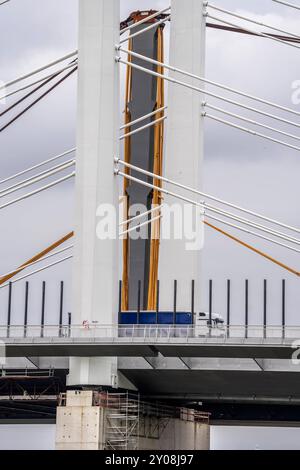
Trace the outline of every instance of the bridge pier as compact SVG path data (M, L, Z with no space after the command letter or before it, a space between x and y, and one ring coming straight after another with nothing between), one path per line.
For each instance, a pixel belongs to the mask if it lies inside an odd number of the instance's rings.
M162 405L140 402L138 395L131 395L127 393L103 393L89 391L67 392L57 410L56 450L113 450L117 451L132 450L210 450L210 437L209 414L184 408L178 408Z

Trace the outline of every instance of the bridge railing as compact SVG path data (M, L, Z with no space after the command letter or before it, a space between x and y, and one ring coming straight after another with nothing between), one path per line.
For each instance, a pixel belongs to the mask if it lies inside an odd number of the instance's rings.
M212 324L217 316L224 321L225 331L219 332L212 327L210 331L199 326L199 320L205 323L200 313L195 307L195 296L199 286L195 281L191 281L191 289L184 293L191 299L185 299L187 311L182 312L179 307L182 303L182 290L178 281L174 280L174 298L170 300L170 311L161 311L159 297L155 311L143 311L142 296L139 288L136 303L136 309L132 312L122 311L122 281L119 286L119 314L118 323L130 330L126 335L136 335L137 325L143 330L146 323L146 336L174 336L172 330L166 332L167 325L184 326L184 333L176 331L176 335L183 335L187 332L189 336L204 337L208 336L245 338L290 337L296 338L300 337L294 323L298 324L296 311L289 311L288 295L293 295L292 285L288 288L287 282L282 279L281 286L277 284L275 298L278 302L277 306L272 305L272 312L269 306L269 300L271 296L269 289L270 282L264 280L258 290L257 283L254 288L248 279L234 284L229 280L224 284L215 283L211 279L207 284L208 290L203 288L202 311ZM40 322L38 322L39 310L38 303L30 304L34 297L30 295L30 285L27 280L24 291L24 314L22 322L22 305L14 300L15 291L13 283L8 284L7 298L1 297L0 308L0 321L1 327L0 337L4 338L11 335L19 337L63 337L68 336L71 328L71 336L81 335L81 325L77 326L71 312L66 308L65 295L67 287L62 280L56 290L58 311L48 311L46 282L41 282L41 289ZM163 285L158 281L157 291L162 292ZM277 318L277 327L272 326L272 318ZM242 311L240 303L241 295L245 300ZM234 294L234 285L238 288L239 296ZM98 336L110 336L104 333L98 332ZM16 322L20 322L19 326L12 323L12 318ZM235 324L233 318L238 319L239 325ZM251 299L251 295L255 296L255 304ZM119 336L119 330L111 336ZM90 331L94 326L98 328L99 324L93 324ZM48 325L56 321L57 325ZM136 324L132 333L133 324ZM186 330L189 325L191 330ZM151 322L153 328L149 328ZM255 312L251 310L255 307Z
M199 341L216 340L232 341L236 340L261 341L269 339L278 340L300 340L300 326L290 326L286 327L278 326L229 326L198 326L194 325L182 326L167 325L163 326L159 325L127 325L123 326L113 325L70 325L66 326L52 325L39 326L33 325L21 326L12 325L8 326L0 326L0 339L38 339L47 342L52 339L59 340L73 339L92 340L98 339L103 340L117 339L121 341L129 340L154 341L173 339L180 341L184 340L189 341L193 339L199 339Z

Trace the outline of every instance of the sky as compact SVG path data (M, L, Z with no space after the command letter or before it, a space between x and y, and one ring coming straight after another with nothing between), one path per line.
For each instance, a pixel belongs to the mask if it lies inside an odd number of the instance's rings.
M300 159L297 152L240 132L217 123L207 122L205 128L204 188L206 192L277 219L291 225L299 226L298 202L300 193L299 185ZM203 282L204 288L203 309L207 309L207 286L209 278L214 280L214 310L222 314L226 312L226 279L233 279L232 321L237 324L242 323L244 312L243 285L246 278L250 280L250 323L262 324L263 279L269 279L268 321L273 324L280 324L280 279L287 278L287 317L290 324L300 324L299 314L300 296L299 279L276 266L217 234L207 230L203 255ZM53 0L46 2L39 0L12 0L0 8L0 81L7 81L74 50L77 46L78 0ZM291 99L293 81L300 79L298 53L296 49L269 40L208 30L206 54L206 77L295 109ZM0 175L1 179L71 148L76 145L76 77L75 75L0 135ZM73 229L74 217L74 182L70 181L1 211L0 250L1 270L3 274L21 264L37 252ZM29 323L38 324L40 320L41 282L47 281L46 323L59 323L59 283L63 280L65 284L64 317L71 309L71 273L72 263L69 261L30 279ZM276 4L270 0L215 0L214 3L261 21L292 31L298 31L300 12ZM294 268L300 267L297 254L242 234L242 238ZM131 11L138 9L161 9L169 4L164 0L121 0L121 19L125 19ZM14 285L12 323L23 323L24 282ZM0 292L0 324L6 324L7 290L3 288ZM275 122L260 116L259 121L271 126ZM283 125L276 123L281 130L291 130ZM225 103L226 110L238 111ZM3 125L10 116L0 117ZM255 118L244 110L242 115ZM242 20L231 20L242 25ZM288 118L293 116L277 112ZM166 27L166 44L168 32Z

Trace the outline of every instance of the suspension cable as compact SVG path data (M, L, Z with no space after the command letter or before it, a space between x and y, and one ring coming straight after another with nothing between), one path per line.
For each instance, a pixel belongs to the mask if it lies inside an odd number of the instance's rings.
M251 33L244 30L240 28L236 28L220 24L207 22L206 25L207 28L211 28L216 30L245 35L245 36L249 36L253 38L255 37L259 37L259 33ZM297 39L289 36L285 36L273 34L270 34L270 36L277 37L285 41L289 42L300 43L300 40Z
M37 91L45 86L53 80L62 74L62 71L57 71L57 72L51 75L47 78L43 80L40 80L38 86L31 90L31 91L24 95L18 100L5 109L4 111L0 112L0 117L1 117L13 109L24 101L32 95L36 93ZM74 67L74 62L72 65L67 68L72 68ZM76 69L78 65L75 65ZM30 85L31 89L32 85Z
M18 187L26 183L31 182L32 182L33 185L36 181L32 181L34 180L45 175L45 177L52 176L52 173L50 174L51 171L53 171L57 170L62 171L67 168L74 165L75 164L75 160L70 160L47 170L46 170L38 174L24 180L4 189L0 190L0 197L3 197L7 195L7 191L23 189Z
M210 96L228 103L257 113L262 115L293 126L300 128L300 124L288 120L249 106L243 104L239 102L222 96L189 84L185 82L174 79L170 77L151 70L128 61L124 60L120 57L116 55L116 61L123 64L131 67L146 73L153 76L161 78L169 82L174 84L179 85L192 90L204 95Z
M1 191L0 194L0 198L6 197L7 196L15 192L37 183L58 173L69 168L75 164L75 160L70 160L70 161L64 164L55 167L47 171L45 171L36 176L35 176L17 184L12 186L12 187Z
M163 217L160 215L144 222L139 224L138 225L126 230L119 234L119 237L122 237L131 233L145 226L147 226L151 224L156 221L160 220Z
M56 72L47 75L24 86L18 88L0 97L0 101L13 95L25 90L46 80L56 76L56 75L61 73L73 67L76 65L74 61L72 63L60 69Z
M7 88L15 84L41 72L58 64L78 54L78 50L76 50L60 58L34 70L33 71L19 77L3 84L0 86L0 90L6 89Z
M20 197L16 199L10 201L0 206L0 210L10 206L21 201L31 197L57 185L70 179L74 177L75 176L75 172L72 173L66 176L35 190Z
M69 77L77 70L77 66L76 66L57 82L53 85L45 92L35 100L13 118L10 121L0 128L0 132L4 131L7 128L34 106L40 101L44 98L62 83ZM48 81L53 79L52 78L48 80Z
M124 140L124 139L136 134L156 125L166 120L167 118L167 116L165 116L151 122L150 123L139 128L123 135L120 138L120 140Z
M283 240L291 242L295 244L300 245L300 240L295 239L286 235L286 234L271 229L267 227L252 221L220 209L210 205L211 204L204 203L204 207L210 211L214 213L220 214L232 220L234 220L256 229L275 236Z
M157 66L162 67L166 69L189 77L211 85L225 90L261 103L278 109L295 115L300 116L300 112L292 109L258 97L241 91L217 82L208 79L194 74L179 68L173 66L166 63L160 62L135 52L127 49L117 45L116 50L127 54Z
M70 154L76 152L77 148L75 147L55 156L40 163L35 165L15 174L8 177L2 180L0 180L0 185L8 182L19 177L24 175L41 167L48 164L53 162ZM131 122L124 126L120 127L120 131L126 128L142 121L146 119L167 109L167 106L165 106L154 111L136 120ZM156 123L152 123L152 125L154 124Z
M135 120L125 124L120 127L120 130L123 130L147 119L153 116L162 112L168 108L168 106L165 106L155 110L154 111L139 118Z
M174 181L164 177L142 169L136 166L130 164L120 159L115 158L115 163L120 164L127 168L131 169L140 173L171 185L173 185L179 188L190 192L214 201L250 215L259 218L268 222L282 227L300 234L300 229L285 224L276 220L267 217L263 215L239 206L216 197L187 186ZM300 240L293 238L294 241L298 242Z
M300 276L299 272L293 269L264 253L234 237L226 232L223 231L205 221L205 224L218 231L218 232L222 233L228 237L260 255L272 262L294 274ZM161 188L155 187L155 186L145 182L137 179L119 171L120 170L115 170L115 174L119 175L129 180L134 181L142 185L156 189L163 193L185 201L201 207L201 204L174 193L172 193ZM299 252L300 251L271 239L267 240L271 242L289 249L295 251ZM218 220L226 225L233 226L233 225L226 221L222 221L222 220L210 215L205 214L206 216L215 220ZM255 232L250 232L255 236L259 238L267 239L267 238ZM242 227L235 226L235 228L239 228L245 231Z
M33 166L22 171L18 173L8 177L0 181L0 184L3 184L21 176L50 163L51 163L63 157L75 152L77 148L73 148L69 150L53 157L40 163Z
M0 117L4 116L6 114L24 101L39 90L45 86L53 80L60 75L60 72L57 72L47 79L43 81L36 87L27 93L19 99L6 108L4 111L0 112Z
M1 180L0 181L0 185L6 183L10 181L42 167L68 155L72 153L76 152L77 148L73 146L73 148L66 151L53 157L33 166L28 168L8 177ZM119 129L122 130L137 123L163 111L165 109L167 109L167 106L164 107L156 110L151 113L140 118L135 121L133 121L124 126L123 126Z
M280 140L276 139L252 130L248 128L243 127L226 120L224 120L208 113L204 111L202 114L202 116L218 122L242 131L251 134L252 136L256 136L270 141L294 150L299 151L300 151L300 148L291 144L289 144Z
M135 221L145 217L148 215L152 214L162 209L163 205L161 205L156 207L155 207L148 211L131 218L125 221L122 221L119 225L119 227L130 224Z
M255 34L257 36L263 37L277 42L300 50L300 46L296 44L277 38L279 37L274 37L274 35L271 35L253 30L247 27L241 26L236 25L238 24L233 23L218 17L216 17L207 12L207 13L204 14L205 16L215 20L216 21L226 24L230 26L235 27L242 29L247 32Z
M211 228L216 231L250 250L263 257L282 268L295 275L299 277L300 276L300 272L284 264L267 254L248 244L219 228L205 221L204 223Z
M69 256L54 262L50 264L38 269L18 278L11 281L0 286L0 289L10 286L8 285L16 283L24 279L43 271L61 263L73 258L73 254Z
M223 220L217 217L210 215L209 218L216 221L221 222L221 223L238 230L262 239L282 247L292 251L295 252L300 253L300 250L285 244L278 241L265 236L258 233L232 223Z
M71 245L67 247L66 247L54 252L47 255L33 262L23 265L21 269L25 270L26 269L37 264L53 257L57 255L65 252L68 250L73 248L74 246L75 245ZM19 271L20 269L20 268L15 269L15 270L2 275L0 275L0 280L3 278L10 276L16 273L16 271Z
M283 243L279 242L278 241L257 233L250 230L234 224L230 223L212 215L209 215L210 218L217 221L248 234L256 236L270 242L274 244L295 252L300 254L300 250L292 247ZM121 233L120 232L120 237L136 230L146 225L148 225L157 220L161 219L164 216L160 215L147 221ZM125 225L125 223L129 223L144 217L156 211L160 210L164 206L162 205L140 215L120 224L121 225Z
M226 14L246 21L266 28L271 29L275 31L293 36L295 38L300 39L300 36L294 33L284 30L278 28L264 23L260 21L254 20L252 19L228 10L217 6L208 2L207 1L207 6L212 9Z
M201 208L206 217L210 218L214 216L212 216L206 212L205 208L205 204L192 200L180 195L175 193L156 186L150 183L143 181L124 173L119 171L120 170L115 170L115 174L146 187L148 187L152 189L159 190L161 193L166 194L177 199L179 199L189 203L190 204L195 206ZM239 217L225 216L239 221ZM214 209L213 212L221 213L223 212L216 209ZM256 236L260 238L262 236L258 233L255 233L255 237ZM292 247L288 248L293 251L299 251ZM277 244L280 242L269 240ZM226 223L228 222L223 222ZM246 224L249 225L251 224Z
M259 230L273 235L284 240L286 240L296 244L300 245L300 240L287 236L281 232L276 231L272 230L265 226L256 223L244 218L235 215L229 212L219 209L204 202L199 203L195 203L195 201L184 199L190 203L198 205L204 208L214 213L220 214L228 218L242 223L251 227L257 228ZM167 193L174 197L180 197L174 193ZM296 251L299 251L291 247L289 248ZM141 180L137 179L137 180L141 185ZM152 188L156 190L156 187ZM165 192L162 189L161 192ZM207 214L207 212L205 209L205 213Z
M278 133L287 137L300 141L300 137L293 134L288 133L264 124L237 114L233 113L221 108L212 105L206 102L203 102L203 106L204 108L208 108L219 112L226 115L236 118L245 122L264 128L273 132Z
M14 79L5 83L0 86L0 90L5 89L17 83L33 76L64 61L77 55L79 50L75 50L51 62L28 73ZM129 30L134 28L160 15L169 10L170 10L171 7L166 8L152 15L145 18L139 22L133 24L133 25L123 29L122 34ZM171 17L167 17L164 21L167 21ZM62 71L70 67L68 66L60 71ZM154 25L158 26L160 22L158 22ZM0 100L7 96L6 94L5 96L0 98ZM35 84L39 82L32 83L30 86ZM10 0L5 0L6 3ZM45 77L50 79L50 76ZM45 78L41 79L42 80ZM22 90L17 90L20 91Z
M288 2L281 0L272 0L273 2L287 6L295 9L300 10L300 6L292 4Z
M42 258L43 258L57 248L58 248L65 243L71 238L75 235L73 231L68 233L68 234L56 241L28 260L16 269L15 270L14 272L1 277L0 280L0 285L1 285L8 281L24 270L26 266L33 263L38 261Z

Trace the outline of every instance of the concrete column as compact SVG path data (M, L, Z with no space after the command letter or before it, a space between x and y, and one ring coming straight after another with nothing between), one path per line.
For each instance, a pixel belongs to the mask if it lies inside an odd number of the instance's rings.
M98 406L93 406L93 391L78 392L74 391L72 392L67 392L66 399L66 406L61 406L57 408L56 430L56 450L103 450L105 446L105 409Z
M118 324L118 284L119 274L117 225L119 197L118 180L114 173L114 156L118 154L118 138L120 98L119 89L119 66L115 61L115 44L119 43L120 0L79 0L79 63L76 183L75 248L73 271L73 324L82 325L83 321L101 325ZM99 358L95 359L79 358L70 358L70 368L69 385L116 385L116 359ZM108 239L99 239L99 223L110 207L115 208L115 224L112 228L112 236Z
M201 105L203 95L175 84L169 84L167 132L165 164L165 176L183 184L201 190L204 146L203 137L203 121ZM183 203L168 196L164 198L166 205L178 204L177 211L184 213L183 222L183 236L179 239L172 235L170 240L163 239L161 243L159 277L161 283L160 306L161 310L172 310L173 304L174 280L178 280L178 298L177 309L181 311L191 311L191 286L192 280L196 281L196 291L195 308L199 309L200 295L200 250L201 239L198 243L198 249L189 239L191 229L201 234L203 226L200 210L193 210L193 218L191 214L192 206L188 207ZM170 64L203 77L205 70L205 19L203 15L204 8L202 0L171 0L172 13L170 47ZM205 85L198 81L170 71L172 77L200 87ZM173 187L172 190L197 201L197 197ZM162 222L163 229L168 220L168 208Z

